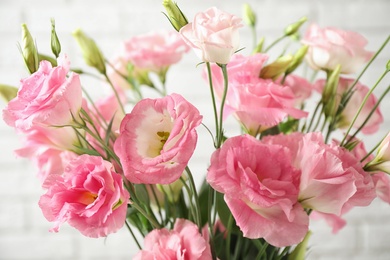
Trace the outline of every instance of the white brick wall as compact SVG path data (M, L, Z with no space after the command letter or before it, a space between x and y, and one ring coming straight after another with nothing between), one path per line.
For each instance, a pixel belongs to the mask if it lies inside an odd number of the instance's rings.
M16 44L20 39L20 23L27 23L38 44L40 51L49 53L50 18L55 17L58 32L64 52L68 53L75 67L83 65L81 55L70 34L75 28L80 27L96 40L108 57L113 55L121 40L134 35L162 28L170 29L169 23L161 13L162 9L160 0L113 0L109 1L87 0L82 1L70 0L36 0L32 1L12 0L0 0L0 82L17 86L20 78L26 75ZM65 224L58 235L47 232L51 225L43 217L37 204L38 199L42 192L34 175L35 169L28 161L15 158L12 152L18 145L18 138L11 129L0 121L0 260L20 259L128 259L137 251L126 229L105 239L87 239ZM258 14L259 25L258 29L259 35L265 35L270 40L278 36L284 26L304 15L323 26L328 25L360 32L369 39L369 49L375 50L390 32L389 15L390 1L386 0L330 0L326 1L314 0L264 0L260 1L248 0ZM347 215L348 225L336 236L332 235L329 228L321 223L315 223L309 259L359 259L390 259L389 239L390 235L390 206L376 199L370 207L355 209ZM200 78L200 69L195 67L197 59L191 52L179 65L172 68L168 76L168 85L171 92L180 92L198 107L205 116L205 123L211 126L213 121L209 116L208 87ZM241 2L234 0L201 0L193 1L177 0L188 17L192 17L195 13L213 5L241 16ZM191 163L194 172L199 173L198 180L204 175L207 159L207 151L212 151L209 138L204 129L200 128L199 146ZM362 80L368 85L373 84L383 70L383 65L390 57L390 46ZM379 135L372 137L364 137L371 147L389 130L390 120L388 113L390 106L390 101L388 97L381 108L387 118ZM249 29L242 29L243 45L251 44ZM86 86L90 83L90 79L82 79ZM388 79L381 87L381 90L388 86ZM6 105L0 101L0 110Z

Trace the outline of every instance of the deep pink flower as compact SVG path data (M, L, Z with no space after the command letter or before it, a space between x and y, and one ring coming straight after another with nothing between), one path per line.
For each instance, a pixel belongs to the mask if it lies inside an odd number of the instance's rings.
M362 102L363 102L364 98L369 91L368 87L358 82L354 88L354 92L346 106L342 112L339 120L337 126L341 128L347 128L350 124ZM381 123L383 123L383 116L378 106L366 124L362 129L361 132L365 134L371 134L377 132L379 128ZM374 94L371 94L368 99L366 103L354 124L355 129L356 128L360 127L373 108L377 104L377 99ZM337 89L336 97L336 106L338 106L340 102L340 98L345 91L351 86L354 81L353 79L341 78L340 77L339 82ZM323 89L325 84L325 80L319 80L315 82L316 88Z
M175 31L160 31L158 32L150 32L146 34L132 37L123 43L123 53L121 56L128 62L139 68L151 70L156 72L180 61L183 54L189 51L189 47L185 43L181 37L180 34Z
M239 47L239 35L238 28L242 27L243 25L240 18L222 11L214 7L212 7L195 15L194 20L180 29L180 33L185 41L204 62L213 62L221 64L227 64L232 56Z
M120 127L120 134L115 143L114 149L121 161L126 178L134 183L157 184L165 184L172 183L180 177L184 170L195 148L197 140L197 134L195 129L201 122L202 117L197 109L180 95L176 94L172 94L163 98L155 99L144 99L137 103L130 114L127 114L123 120Z
M144 248L132 259L137 260L199 260L197 259L207 260L212 259L209 243L199 232L198 226L188 220L182 219L177 219L174 226L173 230L168 230L164 228L159 230L153 230L145 237L144 244Z
M361 35L355 32L342 30L330 27L324 28L320 28L317 24L312 24L308 29L302 41L302 43L309 46L306 58L310 66L314 69L334 70L337 65L341 65L341 73L354 73L373 56L373 52L369 52L364 49L367 44L367 40Z
M70 64L65 55L64 59L59 61L59 66L53 68L50 62L46 61L41 61L38 71L34 73L26 79L21 80L21 85L16 98L10 101L7 106L3 111L3 116L4 120L7 124L20 130L25 131L34 126L53 126L66 125L71 123L73 119L72 115L77 118L82 102L82 93L80 80L77 74L72 73L67 77Z
M264 144L260 141L248 135L229 138L222 147L213 153L207 176L207 180L214 189L224 194L224 198L244 236L250 238L263 238L272 245L281 247L296 244L302 241L308 229L308 217L306 213L298 202L299 182L300 171L291 166L291 156L288 150L279 145Z
M114 170L110 162L104 161L101 157L88 155L84 154L73 160L65 167L64 176L58 178L54 184L50 186L46 194L41 197L39 204L46 219L51 222L55 222L55 226L50 230L58 233L59 227L62 223L67 222L72 226L79 230L83 235L91 237L101 237L117 231L122 227L125 221L129 196L128 192L124 189L121 175L117 174Z

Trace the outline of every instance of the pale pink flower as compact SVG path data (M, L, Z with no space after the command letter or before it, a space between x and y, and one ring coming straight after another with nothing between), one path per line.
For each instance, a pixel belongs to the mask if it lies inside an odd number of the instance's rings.
M299 182L300 171L291 166L291 156L288 150L279 145L264 144L260 141L248 135L229 138L222 147L214 152L211 159L211 164L206 177L208 182L216 190L224 194L224 198L244 236L250 238L264 238L268 243L279 247L292 245L301 242L308 230L308 217L306 213L298 202Z
M185 219L176 219L176 221L173 230L169 230L164 228L158 230L156 229L152 231L145 237L143 250L137 253L133 259L134 260L199 260L197 259L206 260L212 259L210 247L208 242L199 232L199 228L193 223Z
M158 71L167 67L180 61L184 53L188 52L189 48L185 43L181 37L180 34L175 31L154 31L146 34L135 36L127 40L123 44L123 58L128 62L139 68L146 69L154 71Z
M3 116L4 120L7 124L20 130L25 131L34 126L57 126L70 124L75 116L77 119L82 102L82 93L80 80L78 74L72 73L67 77L69 70L70 64L66 56L59 60L59 65L53 68L50 62L46 61L41 61L38 71L34 73L26 79L21 80L21 85L18 92L17 97L10 101L7 106L3 111Z
M195 15L194 20L183 27L179 31L186 43L191 47L192 47L198 57L205 62L213 62L221 64L227 64L232 56L239 47L239 35L238 28L243 26L241 18L227 13L220 10L215 7L212 7Z
M367 40L361 35L355 32L342 30L330 27L324 28L320 28L317 24L312 24L308 29L302 41L302 43L309 46L308 53L307 51L306 59L310 66L314 69L334 70L337 65L341 65L341 73L345 73L347 74L354 73L366 63L367 63L374 53L364 49L367 44Z
M354 88L354 92L346 106L342 112L339 120L337 126L341 128L347 128L350 124L356 113L358 109L362 103L366 95L369 91L368 87L358 82ZM381 123L383 123L383 116L378 106L368 121L362 129L361 132L365 134L371 134L377 132L379 128ZM360 127L376 104L377 103L377 99L374 94L371 94L368 99L365 105L359 115L353 126L356 128ZM336 106L339 105L342 94L351 86L354 81L353 79L341 78L340 77L335 98L336 98ZM325 80L318 80L315 84L317 89L323 89L325 84Z
M172 94L163 98L155 99L144 99L137 103L130 114L127 114L123 120L120 127L120 134L114 145L114 149L121 161L126 178L134 183L155 184L169 184L180 178L195 148L197 140L197 134L195 129L201 122L202 117L197 109L180 95L176 94Z
M126 217L127 205L129 198L128 192L124 189L121 175L115 172L111 163L97 156L92 156L84 154L73 160L65 167L64 175L57 178L56 182L48 189L47 193L40 198L39 205L46 219L51 222L56 222L51 231L58 232L61 224L65 222L79 230L83 235L91 237L101 237L117 231L123 226Z
M22 140L22 147L14 151L19 157L29 158L38 168L38 176L43 188L48 188L52 183L53 179L63 174L65 165L73 158L78 156L74 153L63 149L51 141L48 137L46 129L32 128L27 133ZM63 131L57 131L65 128L51 130L59 135L63 134Z
M307 134L299 133L294 133L289 135L268 136L262 140L267 143L278 144L288 148L292 155L293 163L296 168L301 170L301 175L299 191L299 202L306 208L310 208L320 212L339 215L348 210L354 206L368 206L375 197L375 191L371 176L362 169L362 165L358 159L350 152L336 144L325 144L322 137L321 133L311 133Z

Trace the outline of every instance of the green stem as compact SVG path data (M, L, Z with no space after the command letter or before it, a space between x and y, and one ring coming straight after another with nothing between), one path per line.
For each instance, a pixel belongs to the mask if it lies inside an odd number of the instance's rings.
M387 94L390 90L390 84L385 91L380 97L377 101L373 108L372 108L370 112L364 121L360 126L348 140L346 144L347 145L361 130L367 123L371 117L372 115L376 110L383 99Z
M274 46L286 37L287 36L283 35L282 36L278 38L267 47L264 52L266 53L267 52Z
M227 227L226 228L227 232L226 241L226 254L227 260L230 260L231 256L230 252L231 236L231 228L232 230L233 219L232 215L230 215L228 221Z
M217 259L216 258L215 248L214 239L214 225L215 223L212 214L212 209L214 202L215 190L210 186L208 186L208 221L210 240L210 244L212 255L213 260Z
M160 229L161 228L160 224L156 221L156 219L151 217L142 207L139 206L137 202L133 201L134 202L130 205L139 211L151 224L154 228Z
M364 98L362 104L360 105L358 110L353 119L349 125L348 129L343 138L340 144L342 147L347 137L358 117L360 113L367 101L369 97L382 79L384 78L388 71L386 70L381 76L376 83L369 91Z
M125 224L127 228L131 234L139 249L142 250L142 248L138 240L132 230L130 225L129 224L127 220L126 219Z
M224 107L226 99L228 88L228 79L227 66L226 64L222 64L221 67L223 75L224 81L224 89L222 97L220 109L219 124L219 131L217 137L217 149L221 147L223 140L223 115Z
M196 212L196 224L198 225L200 232L202 228L201 212L200 211L199 199L195 183L193 177L193 176L188 166L186 166L186 171L188 175L190 183L191 191L192 189L193 197L195 202Z
M209 62L206 63L208 75L209 80L209 84L211 95L213 108L214 114L215 123L216 131L216 137L218 141L219 126L218 125L218 114L217 110L215 97L214 90L213 86L212 79L211 67ZM216 142L214 142L214 146L216 147L217 146Z
M124 107L117 91L114 86L112 82L109 78L106 72L104 75L107 81L111 87L113 92L123 113L126 114Z
M378 50L366 65L364 68L352 84L347 91L348 93L348 95L352 95L352 91L355 86L360 79L371 64L381 52L388 43L390 40L390 34Z

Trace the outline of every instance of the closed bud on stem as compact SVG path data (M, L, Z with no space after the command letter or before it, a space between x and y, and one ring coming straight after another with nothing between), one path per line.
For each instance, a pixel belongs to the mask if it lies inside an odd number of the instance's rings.
M22 24L22 44L20 47L21 52L27 68L31 74L37 71L39 66L39 62L37 49L33 39L28 29L26 24Z
M258 43L253 51L253 54L260 53L262 52L263 47L265 39L263 36L262 39L261 37Z
M286 70L286 74L289 74L295 70L302 62L306 54L309 47L307 45L303 45L295 54L293 60L290 65L288 69Z
M299 29L302 25L304 23L307 21L307 17L303 17L298 20L298 21L287 26L284 31L285 36L290 36L295 34Z
M256 15L253 10L249 4L244 4L243 7L243 15L244 21L247 25L251 27L255 27L256 23Z
M386 136L381 142L378 147L377 153L374 159L363 168L367 171L378 171L385 172L389 174L390 174L390 131Z
M167 13L165 14L168 19L174 28L178 31L184 26L188 24L188 20L187 19L178 6L178 5L170 0L163 0L163 2L162 3Z
M0 96L7 102L11 101L13 99L17 96L18 88L12 86L1 84L0 85Z
M293 62L294 58L292 55L286 55L279 58L272 63L262 68L260 72L260 78L264 78L265 79L270 78L274 80L283 74L288 69L292 62Z
M61 45L56 32L55 27L55 23L54 19L51 19L52 30L51 31L51 49L56 58L58 58L61 51Z
M100 50L94 41L85 34L81 29L77 29L77 30L73 32L73 35L80 47L86 64L97 69L100 73L105 75L106 73L106 68L103 55L102 54Z
M327 117L331 116L335 116L336 110L337 112L336 101L336 95L337 89L339 82L339 77L341 70L341 66L337 64L336 68L332 72L328 73L328 77L322 95L322 102L325 106L325 114Z
M386 68L387 72L389 72L390 70L390 59L387 63Z

